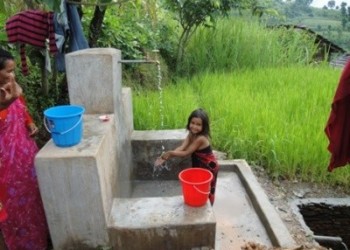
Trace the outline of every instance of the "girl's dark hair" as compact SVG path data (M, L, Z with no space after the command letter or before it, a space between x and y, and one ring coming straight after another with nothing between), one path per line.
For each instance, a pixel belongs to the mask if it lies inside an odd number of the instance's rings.
M202 132L199 134L203 135L208 136L210 137L210 133L209 118L207 114L203 109L200 108L193 111L188 118L187 127L186 125L187 130L190 130L190 125L192 118L200 118L202 121Z
M0 70L4 69L6 65L6 61L9 60L15 60L11 53L1 48L0 49Z

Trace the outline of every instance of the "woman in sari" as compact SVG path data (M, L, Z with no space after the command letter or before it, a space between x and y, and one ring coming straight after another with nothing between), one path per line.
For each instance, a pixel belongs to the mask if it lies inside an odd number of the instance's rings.
M7 214L7 218L0 223L1 231L6 245L9 250L43 250L47 249L48 229L36 175L34 164L34 159L38 149L36 143L32 137L38 131L28 112L22 93L21 89L15 80L15 61L11 54L4 50L0 49L0 185L1 189L5 190L5 194L1 203Z

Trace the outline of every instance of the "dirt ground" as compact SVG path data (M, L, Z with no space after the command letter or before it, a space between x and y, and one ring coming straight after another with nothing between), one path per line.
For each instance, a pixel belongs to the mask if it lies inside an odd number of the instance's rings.
M261 186L263 188L271 203L276 209L290 232L296 243L302 247L296 249L325 249L323 248L318 248L318 244L313 242L312 238L307 231L300 223L298 218L292 208L291 203L293 200L311 198L345 198L350 196L350 191L343 190L342 188L336 188L318 184L298 182L299 181L290 181L286 180L272 181L262 167L252 167L252 170ZM244 249L255 249L259 250L265 248L249 248L250 246Z

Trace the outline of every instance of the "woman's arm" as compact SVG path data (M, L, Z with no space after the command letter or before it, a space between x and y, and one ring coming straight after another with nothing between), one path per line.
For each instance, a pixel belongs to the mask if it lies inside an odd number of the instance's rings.
M21 102L22 102L25 107L25 124L29 131L29 135L32 136L36 135L38 133L38 129L33 120L33 119L29 113L29 111L28 111L25 99L22 94L19 98Z

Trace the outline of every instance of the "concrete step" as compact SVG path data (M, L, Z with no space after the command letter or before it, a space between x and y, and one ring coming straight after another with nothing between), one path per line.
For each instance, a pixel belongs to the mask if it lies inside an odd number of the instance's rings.
M209 203L201 207L191 207L184 204L182 196L173 196L169 197L156 197L134 198L116 198L113 202L110 218L109 232L114 249L133 250L149 250L160 249L164 250L183 249L215 249L215 244L216 222L213 210Z
M267 246L275 246L292 247L295 243L292 238L283 222L274 208L252 172L250 166L243 160L225 160L219 162L221 168L219 172L216 191L216 199L213 208L216 220L216 235L215 250L238 249L249 241L257 242ZM141 181L133 181L132 198L151 197L165 197L169 196L182 195L181 185L179 180L163 180L155 176L153 180ZM173 171L164 169L163 171Z

